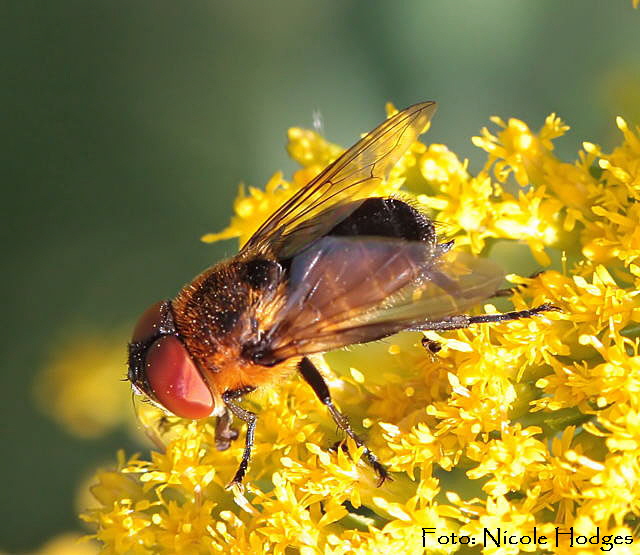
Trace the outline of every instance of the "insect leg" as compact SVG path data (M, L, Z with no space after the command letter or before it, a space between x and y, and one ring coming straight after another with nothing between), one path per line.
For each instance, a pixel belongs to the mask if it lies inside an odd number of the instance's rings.
M554 311L560 311L561 309L549 303L544 304L530 309L518 311L514 311L498 314L490 314L477 316L461 315L452 316L439 320L427 321L411 327L410 331L425 331L429 330L440 331L468 328L471 324L486 323L490 323L513 320L524 318L529 318L543 312Z
M247 470L251 455L251 451L254 441L254 437L257 419L256 414L243 408L233 401L254 389L252 388L246 388L244 389L228 391L223 394L222 398L227 408L234 416L247 423L247 428L245 442L245 446L241 462L233 478L228 487L231 487L236 484L241 484Z
M504 297L508 297L512 295L516 290L517 292L518 287L506 287L508 288L504 288L496 290L493 294L491 298Z
M328 387L324 379L313 363L305 356L300 362L297 369L305 380L311 387L320 401L326 406L337 425L341 429L355 442L358 447L364 447L363 455L366 460L374 470L379 478L378 486L382 485L386 479L392 480L388 472L372 451L368 449L362 439L354 432L345 416L340 413L333 403Z
M429 280L453 297L457 297L464 296L464 292L460 290L459 285L445 274L435 269L431 269L426 272Z
M513 286L501 289L495 291L492 297L506 297L510 296L519 290L527 287L526 283ZM533 279L545 272L545 270L539 270L528 276L529 279Z
M239 434L238 430L231 427L232 417L232 413L227 407L224 414L217 418L215 432L216 448L221 451L227 450L229 448L232 441L238 438Z
M545 304L529 309L518 311L512 311L500 314L493 314L469 317L470 324L479 323L487 323L514 320L524 318L529 318L543 312L556 311L560 311L562 310L558 307L549 303L545 303Z

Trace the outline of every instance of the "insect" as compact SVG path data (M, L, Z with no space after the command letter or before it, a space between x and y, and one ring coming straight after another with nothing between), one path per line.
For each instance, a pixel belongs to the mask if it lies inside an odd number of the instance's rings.
M403 330L447 330L464 328L476 323L488 323L527 317L555 308L545 304L529 310L469 317L463 311L496 293L504 274L493 262L454 251L452 241L439 242L433 222L413 206L397 198L370 197L412 143L424 130L436 108L435 102L423 102L396 113L364 137L295 194L262 224L236 256L206 269L173 298L153 304L139 319L130 342L128 378L136 392L144 394L159 406L180 417L195 419L216 416L216 446L224 451L239 434L230 424L234 416L247 424L244 454L230 485L242 483L249 464L258 415L240 406L241 398L257 388L275 384L296 371L308 383L338 425L358 446L383 483L389 473L333 404L328 386L308 355L384 338Z

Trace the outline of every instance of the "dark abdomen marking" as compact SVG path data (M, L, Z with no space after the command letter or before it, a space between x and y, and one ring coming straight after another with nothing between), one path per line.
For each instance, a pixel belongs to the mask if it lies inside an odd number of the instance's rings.
M353 212L346 218L331 229L327 234L331 236L371 236L400 238L415 241L435 242L435 227L429 218L400 199L376 197L367 199Z

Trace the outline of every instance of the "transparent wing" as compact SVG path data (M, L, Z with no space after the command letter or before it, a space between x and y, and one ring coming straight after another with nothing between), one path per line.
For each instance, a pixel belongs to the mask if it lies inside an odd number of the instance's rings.
M319 240L292 260L286 305L280 310L267 334L267 347L276 359L331 350L351 344L372 341L424 323L460 313L494 294L503 278L501 269L490 261L462 253L444 252L425 243L373 237L346 238L329 236Z
M280 258L285 258L293 255L310 242L323 235L336 223L347 216L359 205L352 201L366 198L388 176L389 172L409 147L425 129L436 108L435 102L422 102L401 111L385 121L354 145L285 203L262 225L243 247L243 251L249 250L270 251ZM349 208L339 208L349 202Z

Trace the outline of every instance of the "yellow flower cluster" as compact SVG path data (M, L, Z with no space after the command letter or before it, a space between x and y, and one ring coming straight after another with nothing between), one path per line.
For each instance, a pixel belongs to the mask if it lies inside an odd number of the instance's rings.
M521 120L492 118L497 130L484 129L472 142L489 154L484 168L476 175L444 145L415 143L378 194L402 194L431 213L461 249L488 256L495 243L526 243L544 272L534 277L508 276L514 285L511 302L518 310L549 301L564 310L539 317L426 336L443 346L436 356L422 347L423 333L404 333L384 341L316 357L337 402L357 429L367 429L368 443L393 472L393 481L377 487L375 474L360 460L361 450L348 441L345 449L335 446L335 427L309 387L297 379L244 401L259 414L255 449L244 494L224 490L242 454L241 441L225 452L215 450L213 423L162 418L158 429L166 448L145 460L120 454L117 469L98 472L93 492L99 505L82 516L94 526L105 553L289 553L316 554L456 552L470 537L480 546L486 530L500 538L500 530L515 538L554 534L557 527L598 541L573 544L572 554L600 553L615 544L615 553L638 553L640 516L640 230L640 136L619 118L622 143L609 154L587 142L573 164L556 158L553 142L569 128L553 113L537 133ZM276 173L263 190L253 188L239 193L230 227L204 240L238 237L241 245L274 209L342 151L312 131L293 129L289 133L289 152L302 167L289 182ZM485 545L484 553L569 552L567 535L558 548L523 542ZM436 534L423 534L423 528L435 528ZM487 303L485 313L497 310Z
M70 433L84 439L94 438L104 435L123 423L128 423L133 430L137 425L133 423L130 385L124 381L117 381L117 377L125 378L124 369L121 376L114 376L115 369L123 368L126 358L125 347L128 333L99 332L95 331L78 334L69 339L61 341L51 353L35 381L34 392L38 403L42 410Z

